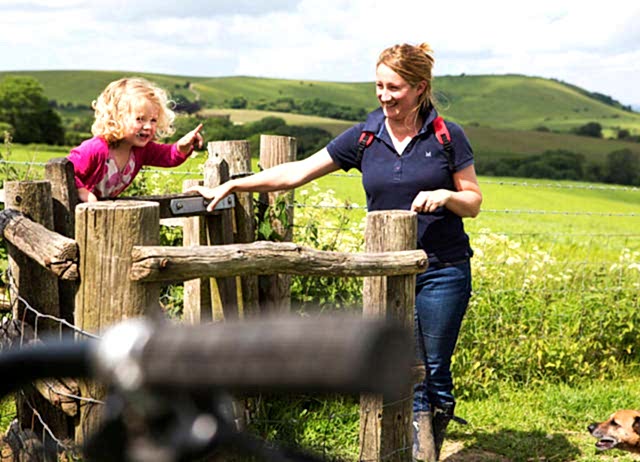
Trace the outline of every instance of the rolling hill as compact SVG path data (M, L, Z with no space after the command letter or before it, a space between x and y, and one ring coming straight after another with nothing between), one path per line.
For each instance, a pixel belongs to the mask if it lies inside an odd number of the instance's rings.
M601 163L611 151L627 149L640 156L640 143L613 139L600 139L570 134L573 129L590 122L597 122L602 126L605 138L615 138L619 129L625 129L634 135L640 136L640 113L625 110L614 102L610 104L592 96L588 91L569 84L549 79L519 75L461 75L457 76L436 76L434 85L439 111L447 118L461 124L472 142L478 161L499 157L530 156L552 150L568 150L582 155L591 162ZM236 123L251 122L270 115L283 118L290 125L314 126L322 128L336 136L355 122L297 114L261 111L250 109L222 109L225 101L241 96L251 104L261 101L274 101L281 98L292 98L297 101L318 99L339 105L370 110L378 106L372 81L355 83L276 79L240 76L232 77L201 77L137 73L167 89L174 98L179 95L191 101L198 99L204 108L201 112L202 116L226 114ZM36 78L43 86L47 97L62 106L88 106L109 82L134 73L118 71L80 71L24 71L0 72L0 80L6 75L24 75Z
M624 110L615 105L610 105L590 96L588 92L572 85L554 80L518 75L461 75L457 76L442 76L434 78L434 88L442 115L467 126L489 127L499 129L533 130L543 126L553 131L567 132L588 122L599 122L608 136L623 128L640 135L640 114ZM311 100L316 98L336 104L371 110L378 106L372 82L351 83L261 78L244 76L215 78L137 73L165 87L174 97L180 95L192 101L198 97L205 108L221 107L226 100L241 96L249 100L249 107L258 100L271 101L286 97L296 100ZM27 75L35 78L43 85L47 97L61 104L88 105L110 81L133 73L118 71L14 71L0 73L0 79L6 75Z

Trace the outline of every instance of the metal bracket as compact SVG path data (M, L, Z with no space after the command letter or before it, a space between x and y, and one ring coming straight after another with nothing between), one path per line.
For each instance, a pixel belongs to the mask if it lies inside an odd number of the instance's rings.
M210 201L200 196L189 196L171 200L170 205L171 212L175 216L208 214L206 208ZM221 200L213 210L221 210L233 208L235 207L235 196L232 193Z

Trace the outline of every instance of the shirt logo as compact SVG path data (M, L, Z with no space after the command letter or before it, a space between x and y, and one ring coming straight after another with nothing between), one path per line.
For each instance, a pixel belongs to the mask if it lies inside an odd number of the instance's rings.
M427 151L425 155L427 157L431 157L432 155L431 151Z

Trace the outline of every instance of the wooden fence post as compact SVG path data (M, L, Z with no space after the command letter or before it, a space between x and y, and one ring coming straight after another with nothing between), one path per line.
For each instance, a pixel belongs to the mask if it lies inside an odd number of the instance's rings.
M211 288L213 312L213 318L217 320L226 319L238 319L240 307L236 277L221 277L211 279ZM223 210L219 214L206 217L206 232L209 245L233 244L233 219L231 210ZM226 160L220 155L218 142L209 142L208 147L209 157L205 163L204 178L204 185L208 187L215 187L229 180L229 166Z
M48 161L45 167L45 177L50 181L53 204L53 228L57 233L70 238L74 238L75 230L75 208L79 201L74 178L74 166L67 158L56 158ZM77 285L76 281L67 281L59 280L59 289L60 311L61 317L73 324L74 301Z
M361 395L360 420L360 460L374 461L387 460L401 462L412 460L412 431L411 427L412 409L412 386L407 391L407 399L389 403L384 402L383 396L365 394ZM393 319L400 322L413 333L415 296L415 275L381 277L369 277L364 279L363 300L363 316ZM395 210L368 213L365 236L365 252L412 250L416 248L417 236L417 217L414 212Z
M183 320L191 324L198 324L211 321L213 317L211 286L209 278L197 278L199 279L188 280L184 282L183 303ZM183 246L207 245L207 240L204 216L183 217ZM201 180L192 179L183 181L183 191L192 186L200 185L203 183Z
M40 337L44 334L58 333L60 325L50 320L42 320L27 309L27 305L42 314L60 317L58 282L57 277L27 257L7 242L9 258L9 267L17 292L21 299L14 304L13 315L14 320L24 321L34 328L36 336ZM53 229L53 213L51 191L51 184L47 181L10 181L5 183L5 208L10 208L21 212L32 220L51 230ZM30 386L23 394L17 394L16 407L21 428L30 428L35 420L34 411L38 413L57 438L68 438L70 434L66 416L54 407ZM36 428L41 429L41 425L36 423Z
M253 197L252 193L235 193L236 203L234 210L224 211L216 222L214 217L207 219L210 244L250 243L255 240ZM205 166L205 186L212 187L228 181L232 175L241 174L246 174L251 171L251 159L248 141L232 141L209 142L207 147L209 156ZM254 276L240 276L238 277L216 278L219 290L222 308L225 318L229 318L233 312L236 317L243 316L256 316L258 312L258 278ZM234 421L238 430L246 428L245 412L247 405L247 400L232 399Z
M94 203L84 203L77 206L75 215L76 227L75 233L80 255L80 282L75 301L75 317L77 328L99 334L106 328L124 319L154 314L160 310L159 302L160 284L141 284L130 281L131 253L133 245L159 245L159 207L157 203L138 201L105 201ZM86 401L80 408L80 417L76 427L76 443L80 444L98 427L101 407L92 401ZM80 388L82 397L101 400L105 393L103 386L87 381L80 381Z
M9 256L9 269L18 289L20 297L41 313L58 317L60 316L60 311L58 295L58 280L54 275L19 252L8 243ZM7 181L5 185L5 199L6 207L22 212L25 216L51 230L53 229L53 217L51 191L51 184L47 181ZM25 304L22 300L14 304L13 317L17 320L26 319L29 324L34 326L34 313L25 313Z
M291 275L287 275L259 276L260 305L262 313L289 312L291 307L290 292ZM297 148L296 139L289 136L261 135L260 142L260 165L264 170L277 165L295 160ZM292 241L294 213L293 209L294 199L294 191L266 193L260 194L259 199L262 208L274 206L280 201L284 201L286 208L286 227L277 219L271 222L271 227L283 237L283 241Z
M209 143L209 154L221 157L221 161L227 164L229 177L232 178L237 175L247 175L251 173L251 157L249 141L219 141ZM255 216L253 200L253 193L235 193L236 203L233 213L233 243L250 243L255 241ZM243 316L254 316L259 314L258 285L258 278L254 276L240 276L239 281L241 298L240 303Z

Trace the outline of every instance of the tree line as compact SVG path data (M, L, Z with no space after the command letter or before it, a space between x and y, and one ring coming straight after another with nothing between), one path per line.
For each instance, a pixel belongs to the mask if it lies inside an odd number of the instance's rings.
M550 150L538 155L534 155L526 157L508 157L484 159L480 156L476 161L476 167L478 174L488 176L506 176L511 177L594 182L635 186L640 186L640 155L628 149L615 150L606 155L603 163L588 162L584 155L565 150Z

